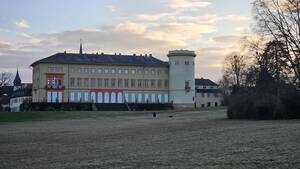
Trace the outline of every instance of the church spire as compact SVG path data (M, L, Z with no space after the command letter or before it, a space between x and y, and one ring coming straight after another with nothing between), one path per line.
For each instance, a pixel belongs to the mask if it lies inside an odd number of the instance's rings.
M82 40L80 38L80 48L79 53L82 54Z
M17 67L17 71L16 76L13 82L14 84L14 86L21 86L22 85L21 80L19 74L18 69Z

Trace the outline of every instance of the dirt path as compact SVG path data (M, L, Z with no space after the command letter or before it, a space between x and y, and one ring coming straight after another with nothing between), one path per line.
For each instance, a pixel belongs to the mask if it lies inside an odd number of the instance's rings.
M114 117L106 117L94 119L68 120L37 122L15 123L0 125L0 169L42 169L57 168L68 169L118 168L233 168L300 168L300 121L235 121L225 120L225 111L205 112L194 112L176 113L174 118L168 118L169 114L160 115L155 119L148 115L135 117L131 116Z

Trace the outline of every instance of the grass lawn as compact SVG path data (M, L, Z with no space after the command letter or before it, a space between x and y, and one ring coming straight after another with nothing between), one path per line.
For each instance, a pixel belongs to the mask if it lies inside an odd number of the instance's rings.
M141 111L134 112L136 111L130 112L111 112L83 111L66 111L62 112L56 111L43 111L39 112L0 112L0 123L20 122L33 121L48 121L55 120L70 119L74 119L95 118L107 117L124 116L139 116L149 114L150 114L154 111L143 112ZM225 109L221 107L219 108L212 108L200 109L203 111L211 110L216 110ZM172 111L158 111L160 114L165 113L169 113ZM174 111L177 112L185 112L183 111ZM195 111L197 110L193 110L191 111Z
M151 112L36 112L30 113L0 114L0 169L79 169L116 168L140 168L145 169L156 168L178 168L231 169L235 168L266 169L273 169L300 168L300 120L269 121L227 120L225 109L204 109L206 110L171 112L160 112L157 118L153 118ZM173 118L168 117L173 114Z

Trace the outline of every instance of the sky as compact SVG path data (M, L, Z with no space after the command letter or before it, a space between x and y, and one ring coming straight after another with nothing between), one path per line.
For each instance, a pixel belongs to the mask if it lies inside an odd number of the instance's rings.
M0 72L8 72L15 73L18 66L22 82L31 82L32 70L30 64L39 59L44 58L59 52L79 52L79 43L82 38L84 53L98 53L149 54L167 62L167 54L169 50L182 49L194 50L196 54L196 78L207 78L217 81L222 77L222 63L226 55L239 50L240 37L251 32L252 17L251 12L251 0L28 0L24 1L16 0L0 0Z

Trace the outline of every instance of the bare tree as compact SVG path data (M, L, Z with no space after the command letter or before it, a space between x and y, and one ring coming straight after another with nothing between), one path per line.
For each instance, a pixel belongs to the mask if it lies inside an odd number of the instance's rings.
M258 24L258 31L264 33L273 39L278 42L283 42L287 49L288 53L289 54L285 56L284 60L292 71L294 84L300 86L300 0L255 0L253 4L254 14L255 12L255 18Z
M5 86L7 86L11 85L13 77L11 73L4 72L0 74L0 87Z
M227 81L229 79L231 79L232 83L238 87L240 87L244 76L247 69L247 57L239 54L240 53L232 53L228 55L227 55L224 62L224 77L227 77Z

